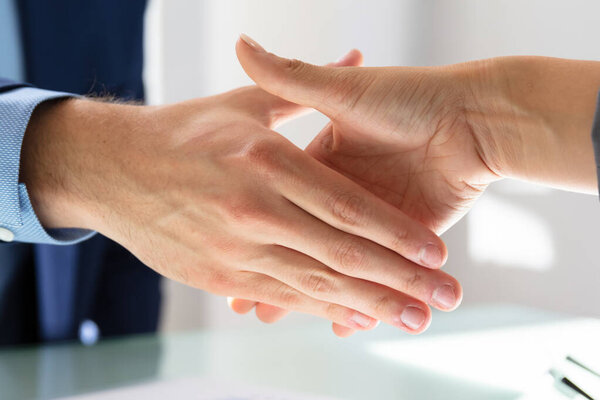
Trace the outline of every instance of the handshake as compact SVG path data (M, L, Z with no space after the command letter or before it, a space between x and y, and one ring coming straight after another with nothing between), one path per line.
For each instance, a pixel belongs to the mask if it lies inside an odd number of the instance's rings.
M229 298L230 307L241 314L255 308L258 318L271 323L290 311L310 313L330 320L338 337L374 328L380 320L410 333L421 333L431 324L431 307L450 312L460 304L463 292L458 281L442 270L448 251L439 236L466 214L489 184L503 178L515 178L588 193L596 191L596 171L590 133L600 73L598 63L535 57L507 57L441 67L361 68L362 55L355 49L335 63L321 67L275 56L244 35L235 47L241 64L257 85L214 96L171 105L144 107L76 99L55 101L38 107L31 121L23 148L24 158L21 173L41 222L48 228L83 228L98 231L126 247L143 262L164 276ZM331 120L303 152L273 130L281 123L311 109L317 109Z

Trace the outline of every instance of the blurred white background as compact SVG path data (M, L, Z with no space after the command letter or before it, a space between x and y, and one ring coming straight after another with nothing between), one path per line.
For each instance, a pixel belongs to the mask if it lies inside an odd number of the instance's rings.
M214 94L251 83L235 59L234 44L240 32L247 33L271 51L315 63L328 63L355 46L364 52L367 66L396 65L435 65L503 55L528 54L599 60L600 24L600 2L593 0L552 1L548 0L437 0L379 0L359 1L325 0L152 0L147 18L146 63L145 75L149 101L158 104ZM517 182L505 181L492 186L469 215L443 236L451 253L446 269L464 283L464 305L485 302L508 302L576 314L600 316L600 279L598 255L600 247L600 205L597 197L555 191ZM164 285L165 301L162 322L164 331L206 326L239 326L259 323L252 317L235 315L229 311L224 300L165 280ZM299 146L304 147L326 122L324 116L314 113L279 130ZM296 324L309 318L294 316L281 323Z

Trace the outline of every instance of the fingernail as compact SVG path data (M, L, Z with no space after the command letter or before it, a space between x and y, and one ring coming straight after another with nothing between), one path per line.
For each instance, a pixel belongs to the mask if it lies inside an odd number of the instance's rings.
M246 34L242 33L241 35L240 33L240 39L242 39L245 43L256 51L259 52L266 52L264 48L257 42Z
M455 292L454 287L448 284L444 284L434 290L432 297L432 303L437 306L444 309L451 309L455 307L457 301Z
M419 258L422 264L430 268L439 268L443 262L442 253L438 247L430 243L425 246L421 249L419 254Z
M404 310L401 315L401 322L408 327L413 330L417 330L424 324L426 317L425 312L421 309L417 307L411 306L407 306Z
M375 326L376 329L381 323L381 321L379 320L377 320Z
M351 51L350 51L339 57L335 62L336 64L344 62L348 57L349 56Z
M369 327L372 322L371 318L359 313L355 313L351 318L351 321L355 324L362 328L365 328Z

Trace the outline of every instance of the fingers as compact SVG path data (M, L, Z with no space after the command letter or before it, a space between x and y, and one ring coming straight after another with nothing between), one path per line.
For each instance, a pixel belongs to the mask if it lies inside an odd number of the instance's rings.
M405 294L444 311L454 310L460 304L462 297L462 289L459 282L446 272L422 267L373 242L332 228L325 224L319 223L305 230L301 226L309 227L308 222L303 222L304 216L295 217L297 228L292 232L282 233L279 241L282 245L307 255L341 274L335 281L340 281L350 277L379 284L373 290L380 290L383 286ZM353 304L340 303L364 312ZM361 291L357 287L355 296L362 296ZM308 274L307 269L299 273ZM379 315L368 314L379 319Z
M401 211L347 178L322 164L305 153L300 154L309 160L302 160L303 169L295 172L294 179L288 179L278 182L280 192L294 204L324 222L340 230L375 242L422 266L434 269L440 268L447 260L447 249L442 240L434 233L419 222L410 218ZM315 177L319 177L318 184L315 184ZM312 234L307 231L308 237Z
M333 125L331 121L325 125L325 126L312 140L305 149L305 152L321 162L322 163L331 167L330 163L328 161L328 156L330 156L330 152L335 148L334 141Z
M252 310L258 304L254 301L252 301L243 299L239 299L231 297L228 297L227 300L228 306L235 312L239 314L245 314Z
M355 330L370 330L378 324L376 320L350 308L317 300L306 295L284 283L272 277L258 273L245 272L246 276L242 279L243 285L237 285L238 293L234 293L235 297L249 299L241 301L244 305L243 309L247 309L251 303L265 303L257 305L257 316L265 322L273 322L282 317L286 311L279 310L288 310L311 314L326 319ZM237 299L233 299L232 304L238 304Z
M296 229L285 232L282 230L279 234L279 244L311 257L342 275L335 280L342 280L351 277L376 283L398 291L444 311L449 311L458 307L462 298L462 288L457 280L443 271L425 268L408 260L394 252L371 241L333 228L303 213L290 213L289 217ZM309 270L300 270L299 273L308 274ZM352 304L339 303L358 309ZM356 296L362 295L357 287ZM378 315L368 314L374 317L381 317ZM322 300L335 301L330 299ZM277 278L286 281L280 277Z
M455 309L460 303L462 299L462 289L456 279L447 274L434 273L434 278L427 273L423 274L419 269L414 269L409 265L404 264L404 268L405 274L401 274L397 268L393 268L393 272L384 272L391 280L396 275L395 283L390 287L398 288L403 286L396 286L402 284L402 279L408 279L409 282L415 282L414 286L421 286L419 287L411 287L418 292L408 291L408 293L418 298L439 309L446 311ZM306 149L307 153L319 160L326 161L322 156L325 147L329 147L332 140L331 123L323 129L323 130ZM373 268L372 272L380 271L381 267ZM371 280L379 279L371 276ZM412 279L410 273L414 274ZM419 263L422 265L427 263Z
M330 116L335 116L349 109L369 86L373 79L367 70L362 70L342 68L322 67L309 64L296 60L285 59L267 52L257 43L246 35L242 35L236 45L237 57L248 76L264 89L276 95L292 102L315 108ZM362 55L357 51L351 54L352 58L362 60Z
M268 252L270 258L257 260L256 265L249 265L248 268L264 273L280 281L314 299L324 302L348 307L411 333L419 333L426 329L430 322L430 311L428 306L422 302L406 294L376 283L347 276L331 269L316 260L301 253L293 251L284 247L271 245ZM362 316L360 313L354 322L359 325L363 325Z
M245 314L252 310L256 305L257 309L257 317L262 321L266 323L272 323L277 321L287 314L288 312L280 308L263 303L258 303L253 301L228 297L227 300L230 308L234 311L240 314ZM332 323L332 330L336 336L344 338L350 336L356 332L354 329L336 323Z
M336 336L343 338L349 337L350 336L355 333L355 330L335 323L332 323L332 330Z
M327 67L337 67L358 66L362 66L364 61L362 53L356 49L352 49L345 54L336 61L335 62L326 64Z
M227 93L231 98L229 103L235 102L240 103L241 108L250 112L253 116L258 117L262 124L267 127L273 129L285 122L289 120L311 111L306 107L289 101L265 91L257 86L250 86ZM362 54L357 50L351 50L335 62L327 64L330 68L335 68L361 65L363 61Z
M259 303L254 301L229 297L227 299L229 307L235 312L239 314L246 314L256 307L256 316L263 322L268 323L272 323L276 322L288 314L288 311L278 307L263 303Z
M268 323L272 323L276 322L288 314L288 311L278 307L269 304L263 303L258 303L256 306L256 317L263 322Z
M220 95L225 103L230 107L235 107L252 118L259 121L264 126L273 129L287 121L288 121L310 112L309 108L285 100L267 92L257 86L246 86Z

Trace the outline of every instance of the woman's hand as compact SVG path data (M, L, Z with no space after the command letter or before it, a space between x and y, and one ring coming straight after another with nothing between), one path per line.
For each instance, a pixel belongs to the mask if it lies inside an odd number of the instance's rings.
M464 215L488 184L501 178L487 159L489 155L486 143L476 136L466 114L468 90L467 78L459 69L437 67L425 68L330 68L313 66L296 60L285 60L239 41L237 49L240 62L250 77L266 90L293 102L315 108L330 117L331 122L307 148L309 154L354 180L389 203L407 213L438 233L442 233Z
M309 146L307 152L325 164L345 175L439 234L454 224L466 213L489 184L503 177L514 177L580 191L597 191L592 149L589 138L595 94L600 80L600 63L532 57L512 57L441 67L407 68L402 67L333 69L314 66L295 60L283 59L267 52L246 36L237 45L238 58L249 76L267 91L299 104L316 108L331 118L331 122ZM260 318L274 320L284 315L283 311L259 305ZM235 299L229 303L239 311L248 311L253 303ZM351 332L337 327L336 333L345 335Z
M267 90L292 101L316 108L330 117L332 121L308 147L307 152L320 161L350 178L395 207L403 211L437 233L441 233L461 218L469 209L488 184L501 177L485 163L483 150L466 117L464 100L467 93L458 71L435 68L320 68L297 61L284 60L240 41L237 48L240 61L250 77ZM438 290L438 300L432 297L430 304L446 310L453 309L460 300L460 294L449 287ZM270 320L283 314L278 310L261 305L257 310L263 319ZM230 306L240 312L247 311L252 304L233 299Z

